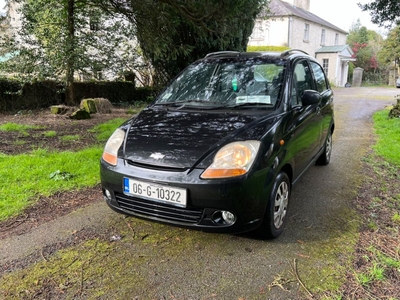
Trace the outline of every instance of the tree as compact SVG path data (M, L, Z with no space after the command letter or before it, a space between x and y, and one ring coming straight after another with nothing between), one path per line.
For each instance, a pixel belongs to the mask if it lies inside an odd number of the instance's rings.
M128 16L137 28L137 37L144 54L151 62L156 71L158 84L162 84L169 80L190 63L210 52L222 50L233 50L246 51L248 39L252 32L256 16L266 4L266 0L160 0L156 1L152 0L132 1L130 6L122 5L120 0L110 0L112 7Z
M221 50L236 50L245 51L257 15L266 4L266 0L94 0L15 0L22 3L23 26L17 36L7 42L9 52L15 56L4 65L8 70L17 71L35 78L51 78L62 76L68 89L68 102L72 104L73 98L73 74L94 74L106 68L122 67L125 71L132 64L133 56L142 53L145 59L149 60L156 72L158 83L162 84L169 80L190 63L210 52ZM143 52L137 51L136 39Z
M387 39L383 42L383 46L381 51L380 51L378 55L380 63L381 62L384 64L389 64L395 62L396 66L400 64L400 25L399 25L389 32Z
M371 16L371 20L372 22L381 26L390 27L397 23L398 25L400 22L400 2L397 0L375 0L370 3L366 4L358 4L360 8L364 11L369 11Z
M354 53L353 57L357 59L354 63L354 66L363 68L367 72L375 72L378 68L377 52L381 49L382 37L377 33L375 31L369 30L364 26L363 27L358 19L357 22L353 24L349 32L347 39L347 44L349 44L352 49Z
M122 73L138 61L137 48L135 41L135 28L123 15L114 13L110 15L101 10L98 3L90 0L21 0L22 28L10 38L4 37L2 41L2 48L13 54L13 58L2 64L3 69L9 72L18 73L27 80L57 79L62 78L65 84L67 94L66 101L69 106L75 104L73 85L74 80L77 75L95 78L104 70Z
M356 43L361 44L363 44L368 43L369 39L368 32L367 28L361 24L360 19L356 19L358 20L354 23L353 23L349 31L349 34L347 38L347 43L351 45Z

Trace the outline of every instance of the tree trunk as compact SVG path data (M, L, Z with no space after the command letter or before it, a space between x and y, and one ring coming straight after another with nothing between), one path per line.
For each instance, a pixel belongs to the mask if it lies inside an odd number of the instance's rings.
M74 79L75 63L75 56L74 51L75 47L75 34L74 11L74 0L68 0L67 17L67 27L68 31L67 44L67 55L66 78L66 104L71 106L75 105Z

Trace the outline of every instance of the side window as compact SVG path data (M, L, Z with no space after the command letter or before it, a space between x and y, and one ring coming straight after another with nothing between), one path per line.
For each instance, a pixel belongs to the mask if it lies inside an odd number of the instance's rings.
M301 100L303 94L305 90L313 89L312 81L311 72L307 63L305 60L304 60L297 63L294 68L292 83L291 100L292 106L298 105L302 105Z
M323 70L320 65L314 62L310 62L311 66L313 70L314 75L316 82L317 87L317 91L321 93L328 89L327 81Z

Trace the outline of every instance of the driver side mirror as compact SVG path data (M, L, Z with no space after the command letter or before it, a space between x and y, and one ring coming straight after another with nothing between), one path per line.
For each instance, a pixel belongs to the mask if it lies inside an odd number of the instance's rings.
M318 104L321 100L322 98L319 92L312 90L305 90L301 99L303 106L313 105L314 104Z

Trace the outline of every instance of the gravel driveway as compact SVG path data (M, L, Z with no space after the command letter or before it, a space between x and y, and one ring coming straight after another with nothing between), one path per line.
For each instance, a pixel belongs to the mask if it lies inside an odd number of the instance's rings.
M357 238L357 216L352 207L352 201L356 196L360 178L361 159L373 142L372 113L394 103L394 97L399 92L394 88L342 88L335 90L335 113L336 125L331 163L324 167L313 166L299 181L293 190L289 211L289 221L282 236L272 241L261 241L248 236L237 236L203 233L146 222L114 213L100 200L95 203L42 225L27 233L0 240L0 274L37 262L47 262L56 251L46 252L53 244L56 249L77 244L79 234L88 232L87 237L100 239L110 244L107 254L102 260L115 258L118 264L126 268L123 273L109 269L102 270L104 283L99 284L97 274L79 298L96 298L96 290L108 284L113 287L102 291L100 298L109 299L201 299L304 299L307 295L330 288L333 281L342 275L346 260ZM90 281L88 274L80 285ZM116 273L123 277L112 278ZM124 253L123 258L117 253Z

